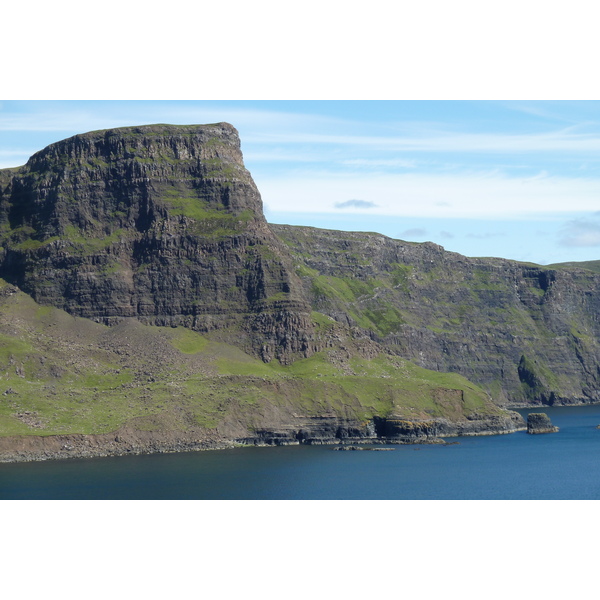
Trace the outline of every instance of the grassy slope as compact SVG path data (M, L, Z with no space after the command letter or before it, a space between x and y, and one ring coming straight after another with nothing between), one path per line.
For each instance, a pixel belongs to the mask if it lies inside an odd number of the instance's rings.
M392 414L409 418L440 416L459 418L471 412L499 414L482 390L459 375L427 371L399 358L382 354L368 359L353 351L351 339L287 367L275 362L266 364L229 345L215 341L186 329L144 326L133 319L111 328L80 318L73 317L60 310L37 305L31 298L0 280L0 435L46 435L72 433L101 433L113 431L126 424L145 430L160 429L183 430L193 425L214 428L231 418L251 427L261 428L265 414L296 413L313 416L332 414L361 419ZM334 326L328 317L314 313L315 320L321 329ZM461 395L447 390L463 390Z
M547 268L552 268L556 269L565 268L580 268L592 271L600 274L600 259L595 261L568 262L547 265Z

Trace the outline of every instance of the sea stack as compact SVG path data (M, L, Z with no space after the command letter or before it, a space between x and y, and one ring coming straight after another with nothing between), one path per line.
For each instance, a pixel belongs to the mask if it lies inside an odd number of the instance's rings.
M532 434L552 433L556 432L560 429L553 425L549 417L544 413L529 413L527 421L527 433Z

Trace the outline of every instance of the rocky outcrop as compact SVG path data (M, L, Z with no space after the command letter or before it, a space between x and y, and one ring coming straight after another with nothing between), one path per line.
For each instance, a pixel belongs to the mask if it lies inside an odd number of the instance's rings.
M362 421L352 419L342 418L336 415L324 416L292 416L284 426L277 429L256 429L253 436L237 439L236 442L247 445L289 445L302 444L311 445L334 444L343 441L357 441L372 440L378 438L373 420L369 419Z
M510 433L524 429L524 420L515 412L506 418L495 416L475 419L468 423L454 423L444 419L435 419L415 422L399 419L387 419L377 418L361 422L334 417L301 417L276 429L257 429L249 436L238 438L225 437L217 431L198 427L189 427L186 431L163 430L145 431L126 426L113 433L85 435L59 435L41 436L37 435L0 437L0 462L22 462L71 458L86 458L135 454L162 453L220 449L245 446L331 445L339 449L363 449L367 446L390 444L436 444L445 443L442 438L469 435L477 436Z
M513 411L509 411L504 415L484 415L472 414L470 418L453 421L443 418L413 421L401 418L390 417L386 418L375 417L375 423L378 435L388 439L400 439L406 441L417 441L425 439L435 439L445 437L492 435L511 433L525 429L525 423L521 415Z
M258 430L255 436L236 440L238 443L254 445L291 445L300 444L315 445L338 444L383 444L440 443L446 437L494 435L512 433L526 429L525 422L519 413L509 411L504 415L471 415L471 418L457 421L441 418L414 420L390 417L376 417L365 422L351 421L333 417L319 417L304 421L302 429L296 429L293 425L277 431L269 430Z
M527 420L527 434L538 434L559 432L559 427L553 426L549 417L544 413L529 413Z
M265 223L260 195L242 160L238 133L230 124L223 123L204 126L175 126L163 125L123 128L78 135L35 153L24 167L0 172L0 225L3 231L0 254L0 276L31 295L39 303L59 307L72 314L111 324L132 316L150 324L187 327L199 331L237 327L236 342L262 355L265 360L280 358L283 362L311 354L312 325L309 306L284 248Z
M20 436L0 437L0 462L23 462L66 459L71 458L88 458L142 454L179 452L229 448L234 446L233 442L221 439L205 429L191 428L187 431L142 431L125 427L113 433L90 435Z

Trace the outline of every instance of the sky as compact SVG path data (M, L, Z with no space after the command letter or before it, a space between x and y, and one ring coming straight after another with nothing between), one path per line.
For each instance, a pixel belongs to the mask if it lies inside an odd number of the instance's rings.
M0 168L22 165L37 150L72 135L98 129L156 123L188 124L227 121L239 130L245 163L260 191L269 222L354 231L374 231L396 239L420 242L430 241L467 256L494 256L542 264L600 259L600 101L325 100L144 101L11 101L0 102Z

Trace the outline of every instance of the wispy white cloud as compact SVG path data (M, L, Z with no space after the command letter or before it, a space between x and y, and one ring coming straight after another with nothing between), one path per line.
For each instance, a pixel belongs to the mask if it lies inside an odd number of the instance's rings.
M36 150L13 150L0 150L0 169L8 168L22 165L26 163L29 158Z
M600 246L600 212L597 212L585 218L576 219L567 222L561 232L559 243L564 246L573 247L595 247Z
M44 102L27 104L23 112L0 112L0 131L70 131L85 132L91 130L125 126L160 123L185 124L201 124L227 121L237 128L249 130L246 139L260 138L263 132L279 132L285 138L287 132L301 132L307 129L340 126L348 123L334 117L277 110L233 107L225 103L212 102L206 103L187 103L155 102L140 102L75 103L71 105L67 103L58 102L54 104Z
M427 230L423 228L411 228L401 232L400 235L405 238L421 238L427 235Z
M367 209L376 208L377 204L371 201L367 201L356 199L353 199L342 202L336 202L334 206L338 209L355 208L363 209Z
M17 157L29 156L38 150L4 150L0 149L0 158L3 158L10 157L8 158Z
M595 212L600 203L600 178L541 177L531 178L508 177L501 174L488 172L440 175L424 174L390 174L374 176L357 173L323 173L296 173L291 177L264 177L258 183L263 197L274 210L284 212L328 213L334 211L336 203L346 202L348 198L358 198L378 205L369 209L354 207L357 212L368 210L373 215L445 218L506 218L525 219L534 217L545 218L571 212Z
M293 152L286 148L270 151L261 151L251 150L244 153L244 160L247 165L257 163L269 163L273 162L282 163L318 163L322 161L322 157L313 153L304 152L306 153Z
M44 131L75 131L81 133L100 128L107 128L131 125L132 121L129 116L120 117L95 114L88 111L75 109L71 111L57 111L43 110L39 112L25 113L12 113L7 115L0 113L0 131L21 131L25 132Z
M363 167L396 167L410 169L414 169L417 165L417 161L397 158L387 159L366 159L349 159L340 161L340 164L351 166Z
M544 119L562 122L573 123L579 123L571 117L565 115L564 107L564 103L561 111L557 105L556 109L553 109L553 104L549 102L541 104L539 102L534 104L526 102L503 102L502 106L506 109L513 111L519 112Z
M549 173L545 170L541 171L537 174L533 176L523 178L523 183L527 183L531 181L535 181L549 177Z
M504 109L529 115L546 120L571 124L574 127L582 127L591 124L598 124L598 118L597 114L598 106L596 102L576 101L554 101L537 102L533 103L525 101L501 102Z
M256 137L254 141L281 143L284 139L287 143L306 144L330 144L344 146L368 147L400 152L479 153L479 152L521 154L532 152L575 152L584 153L600 151L600 135L596 133L574 133L569 128L545 133L525 134L503 134L487 133L477 134L449 132L444 134L429 134L425 132L420 136L380 136L299 132L294 134L266 133Z

